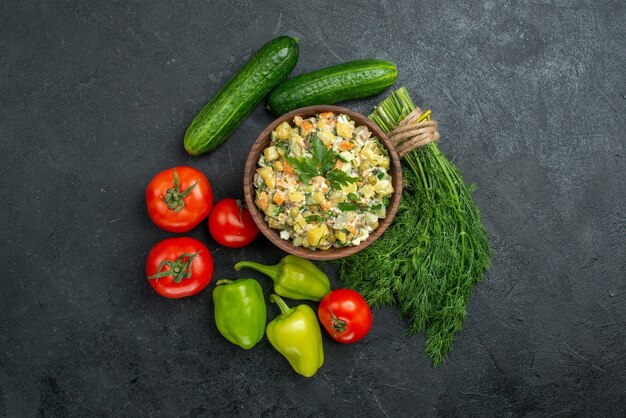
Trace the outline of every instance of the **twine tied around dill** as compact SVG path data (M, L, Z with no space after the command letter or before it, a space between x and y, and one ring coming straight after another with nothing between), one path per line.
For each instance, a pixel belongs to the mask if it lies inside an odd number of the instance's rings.
M424 112L419 108L415 108L412 112L407 115L398 125L395 129L389 132L389 138L395 145L396 150L400 157L417 148L422 147L431 142L438 141L440 138L437 128L439 123L430 119L431 110Z

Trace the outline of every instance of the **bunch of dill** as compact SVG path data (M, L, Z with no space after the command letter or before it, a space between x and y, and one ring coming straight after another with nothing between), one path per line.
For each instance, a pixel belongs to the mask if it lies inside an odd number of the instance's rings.
M491 251L487 234L481 222L481 216L471 197L472 187L465 184L458 169L441 153L436 143L432 142L406 154L402 160L404 190L400 206L393 223L384 235L363 251L340 261L339 277L344 284L360 292L371 306L396 305L400 314L408 320L408 333L415 334L425 331L425 350L435 366L439 366L450 349L456 333L461 330L466 314L466 306L473 284L481 281L485 272L490 267ZM402 87L382 102L369 117L386 132L393 130L415 107L406 89ZM422 115L421 120L426 120L431 116L429 110Z

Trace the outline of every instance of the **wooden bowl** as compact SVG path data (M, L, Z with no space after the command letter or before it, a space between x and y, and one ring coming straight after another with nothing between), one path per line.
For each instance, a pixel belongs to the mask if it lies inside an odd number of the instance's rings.
M326 105L317 105L297 109L278 118L263 130L253 145L246 161L243 181L245 201L254 221L265 237L278 247L288 253L305 258L315 260L333 260L349 256L367 247L385 232L391 223L397 211L402 193L402 176L400 158L395 150L394 146L380 127L366 117L345 107ZM312 250L302 247L295 247L290 240L284 240L279 237L279 230L270 228L264 219L264 215L257 207L255 203L255 189L253 185L253 179L259 158L264 149L269 145L271 132L281 123L285 121L291 124L294 117L299 116L306 118L327 111L337 114L347 114L357 125L365 125L380 141L387 150L390 158L390 173L394 190L387 211L387 215L367 239L358 245L339 248L332 247L327 250Z

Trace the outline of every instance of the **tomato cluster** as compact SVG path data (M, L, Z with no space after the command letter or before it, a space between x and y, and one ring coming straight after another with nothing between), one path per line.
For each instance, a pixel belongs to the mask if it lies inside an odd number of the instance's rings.
M238 199L226 198L214 204L211 185L205 175L197 169L185 165L159 172L150 182L146 191L146 202L149 216L158 227L173 233L182 233L190 231L208 217L208 227L211 235L218 244L231 248L240 248L250 244L260 232L250 213ZM153 247L147 257L146 272L149 283L158 294L167 298L180 298L197 294L206 288L213 275L214 265L210 251L202 242L190 237L177 237L163 240ZM351 343L361 340L371 330L372 316L369 306L360 294L351 289L339 289L330 292L321 301L318 308L318 318L330 336L340 343Z
M157 226L169 232L180 233L191 231L209 216L208 226L212 237L221 245L232 248L239 248L250 244L259 232L249 212L237 199L224 199L213 206L213 195L211 186L205 175L197 169L186 166L179 166L159 173L151 180L146 190L146 202L149 216ZM170 298L179 298L196 294L204 289L210 281L213 273L213 261L210 252L206 246L196 239L188 237L166 239L157 244L149 253L146 265L146 272L150 284L160 295Z

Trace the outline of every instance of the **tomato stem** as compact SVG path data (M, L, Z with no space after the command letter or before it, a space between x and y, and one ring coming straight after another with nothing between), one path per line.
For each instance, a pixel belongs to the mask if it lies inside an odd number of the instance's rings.
M167 189L167 195L161 197L166 204L169 209L175 212L180 212L184 207L184 200L192 191L201 179L197 179L196 182L184 191L181 192L180 187L179 179L175 168L173 168L174 174L173 181L175 187Z
M194 253L182 253L175 261L169 260L163 260L157 268L157 273L151 276L148 276L148 279L155 279L157 282L160 277L172 276L175 283L180 283L184 279L188 279L192 277L192 268L191 268L193 260L201 251ZM166 270L161 270L166 266L170 268Z
M334 313L330 307L329 306L329 311L331 315L332 320L331 321L331 325L333 329L334 336L337 336L338 331L340 333L345 332L347 323L346 321L337 318L337 317Z
M242 224L243 224L242 213L243 215L243 210L246 209L245 203L242 200L238 199L237 198L236 203L239 209L239 219Z

